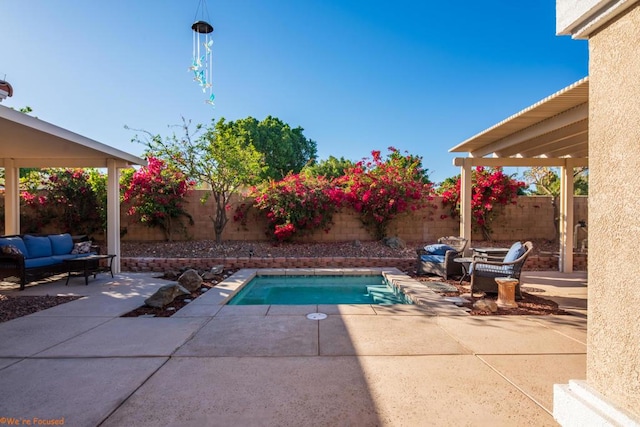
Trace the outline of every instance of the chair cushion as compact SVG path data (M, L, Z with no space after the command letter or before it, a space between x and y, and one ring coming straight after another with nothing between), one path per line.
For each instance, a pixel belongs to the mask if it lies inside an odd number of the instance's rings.
M23 239L26 246L29 254L29 258L49 257L53 254L51 244L51 242L48 237L44 236L42 237L29 235L25 235Z
M525 248L522 244L521 242L515 242L510 248L505 257L503 261L506 262L512 262L516 260L525 253Z
M51 235L47 236L50 241L52 249L53 255L61 255L70 254L73 248L73 240L70 234L64 233L65 234Z
M25 259L25 267L28 268L42 267L45 266L58 264L62 262L62 261L54 259L53 257L41 257L35 258Z
M496 277L503 276L507 277L513 274L513 265L504 265L496 266L498 265L477 264L475 269L477 274L481 276L485 276ZM474 273L473 264L469 268L469 273L470 275Z
M420 259L421 259L422 262L426 262L439 264L440 263L444 263L445 257L444 255L421 255Z
M428 255L439 255L443 256L447 254L445 253L450 250L455 250L455 249L448 245L444 244L432 244L424 247L424 249Z
M4 237L0 239L0 246L13 246L19 250L23 254L25 258L29 258L29 253L22 238L20 237Z

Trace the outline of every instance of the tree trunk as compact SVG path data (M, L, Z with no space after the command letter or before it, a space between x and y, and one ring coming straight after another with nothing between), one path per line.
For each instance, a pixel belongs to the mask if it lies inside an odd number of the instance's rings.
M213 220L216 243L222 243L222 234L228 220L226 213L226 205L227 197L221 194L214 194L214 198L216 202L216 214L214 218L210 217Z

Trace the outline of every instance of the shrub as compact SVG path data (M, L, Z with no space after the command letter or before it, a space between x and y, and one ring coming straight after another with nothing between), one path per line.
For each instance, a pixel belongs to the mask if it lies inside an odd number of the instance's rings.
M526 183L514 179L503 172L501 168L485 168L479 165L472 173L472 198L471 202L472 216L472 225L481 231L485 240L491 240L491 224L498 212L500 207L512 203L516 203L516 198L520 190L526 187ZM444 206L449 208L450 213L454 218L460 216L460 175L455 178L447 180L441 187L442 202Z
M283 241L290 240L294 235L306 233L321 229L328 231L332 223L333 215L342 206L343 192L322 176L314 176L299 174L290 174L278 181L268 181L252 189L251 196L255 197L254 206L265 214L269 225L268 233L277 241ZM245 218L241 210L237 210L234 219L239 220Z
M343 177L336 180L345 190L345 200L360 214L362 223L374 232L376 238L380 239L385 238L390 221L400 214L408 210L412 211L426 207L429 201L433 200L433 189L426 170L422 168L421 157L410 155L401 155L397 149L389 147L390 153L385 161L381 156L380 151L372 151L372 160L362 160L353 167L348 169Z

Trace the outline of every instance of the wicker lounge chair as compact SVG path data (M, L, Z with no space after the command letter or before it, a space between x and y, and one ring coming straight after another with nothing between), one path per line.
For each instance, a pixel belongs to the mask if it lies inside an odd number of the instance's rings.
M527 258L533 249L533 245L529 240L525 243L517 242L513 244L504 258L499 259L474 255L469 271L471 278L471 294L477 291L482 291L490 293L498 293L498 286L494 278L501 277L509 277L518 279L518 284L516 287L516 297L522 299L521 290L520 275Z
M467 244L467 240L460 237L451 236L447 237L442 237L438 239L438 244L430 245L417 249L417 275L430 274L438 275L446 280L451 276L461 276L463 273L461 264L453 261L456 258L461 257Z

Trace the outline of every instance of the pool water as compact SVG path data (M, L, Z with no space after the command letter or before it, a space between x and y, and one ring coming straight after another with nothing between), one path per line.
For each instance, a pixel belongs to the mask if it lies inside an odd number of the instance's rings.
M232 305L293 305L316 304L378 304L382 305L395 304L412 304L411 300L395 287L388 284L385 278L380 275L342 276L297 276L257 276L244 286L227 304Z

